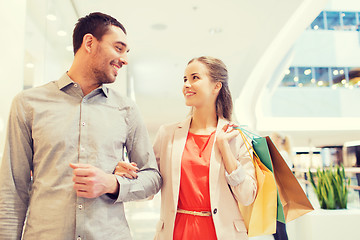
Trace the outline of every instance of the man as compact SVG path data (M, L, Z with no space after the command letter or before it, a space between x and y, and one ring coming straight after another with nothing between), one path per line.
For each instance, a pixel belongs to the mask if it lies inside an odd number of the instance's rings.
M104 84L114 82L120 68L127 63L128 46L125 29L116 19L101 13L93 13L79 19L73 32L74 58L72 66L60 79L40 87L23 91L14 98L9 119L6 143L0 171L0 239L26 239L87 239L131 239L129 228L124 213L123 202L146 198L155 194L159 191L162 182L145 126L134 103L108 88ZM113 174L117 163L124 160L124 147L126 147L128 157L132 164L128 164L128 168L137 172L137 178L127 179ZM31 171L33 176L33 181L31 186Z

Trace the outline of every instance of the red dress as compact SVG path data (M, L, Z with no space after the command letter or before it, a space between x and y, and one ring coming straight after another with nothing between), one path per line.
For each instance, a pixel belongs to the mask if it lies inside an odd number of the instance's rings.
M189 132L187 138L181 162L181 174L178 207L180 209L192 211L206 211L211 212L209 188L209 176L210 156L214 140L215 132L210 135L198 135ZM173 239L176 240L181 240L200 239L215 240L217 239L212 216L197 216L181 213L177 213L175 223Z

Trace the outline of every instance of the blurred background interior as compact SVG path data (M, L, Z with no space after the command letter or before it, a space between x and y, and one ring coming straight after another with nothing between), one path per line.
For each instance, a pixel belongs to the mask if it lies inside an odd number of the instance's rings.
M209 55L222 59L228 67L230 79L230 87L235 105L234 120L260 135L269 135L275 131L290 137L292 146L294 171L299 180L304 179L304 174L309 168L326 167L343 163L351 183L348 208L360 209L357 176L360 165L360 107L360 5L358 0L222 0L184 0L180 1L158 0L135 0L131 1L115 0L96 1L92 0L0 0L1 43L3 47L0 62L1 87L0 92L0 148L2 152L8 114L12 98L21 90L38 86L57 79L70 67L73 58L72 45L72 31L78 18L95 11L100 11L116 17L127 29L130 48L129 65L120 70L116 83L111 86L137 102L147 126L152 140L161 124L178 121L186 117L190 109L185 107L181 91L185 66L191 58L203 55ZM159 195L153 201L128 203L127 214L135 239L152 239L159 212ZM303 185L314 206L318 207L310 186Z

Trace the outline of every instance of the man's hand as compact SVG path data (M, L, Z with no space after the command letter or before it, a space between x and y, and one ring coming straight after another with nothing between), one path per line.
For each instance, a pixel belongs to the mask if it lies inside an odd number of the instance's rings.
M137 176L136 172L140 171L139 170L136 163L132 162L130 163L122 161L120 161L117 165L115 169L115 174L119 176L125 177L131 179L137 178Z
M74 189L75 189L78 197L91 198L95 198L107 193L113 194L117 194L119 190L119 186L115 175L111 174L107 174L100 169L88 164L77 164L69 163L70 167L74 169L73 174Z

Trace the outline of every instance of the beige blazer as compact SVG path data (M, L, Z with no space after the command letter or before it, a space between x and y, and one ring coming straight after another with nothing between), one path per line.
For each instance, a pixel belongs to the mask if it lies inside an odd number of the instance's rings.
M210 199L213 221L218 239L229 240L233 239L242 240L248 239L243 219L237 205L237 200L246 205L251 204L255 199L257 188L254 166L240 135L229 142L232 151L239 163L245 174L245 179L238 185L234 187L230 187L227 182L225 175L225 170L221 155L215 142L217 134L228 121L224 119L219 119L210 160L209 182L210 188ZM179 194L181 163L182 156L189 129L191 117L182 122L174 124L161 126L157 134L154 145L154 150L158 165L163 178L163 185L161 191L161 206L160 219L156 227L156 232L155 239L162 240L169 240L173 238L173 233Z

